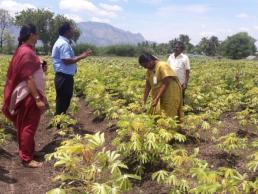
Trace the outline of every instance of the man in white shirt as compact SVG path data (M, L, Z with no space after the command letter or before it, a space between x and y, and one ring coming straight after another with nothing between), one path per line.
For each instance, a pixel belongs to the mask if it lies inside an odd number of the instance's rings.
M187 88L188 82L190 75L190 63L189 59L187 55L183 54L183 52L185 48L184 44L181 42L177 42L174 51L175 52L171 54L168 59L168 63L177 75L178 78L181 84L183 92L183 99L185 95L185 91Z

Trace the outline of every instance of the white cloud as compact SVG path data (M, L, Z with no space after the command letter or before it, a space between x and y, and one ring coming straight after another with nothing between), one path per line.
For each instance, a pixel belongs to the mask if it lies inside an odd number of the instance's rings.
M188 5L190 6L186 6L185 9L187 11L194 13L202 14L203 13L207 13L209 11L209 7L206 5Z
M98 6L89 1L85 0L73 0L73 2L72 4L70 0L60 0L59 5L60 9L65 10L67 10L74 13L83 12L87 12L94 17L101 17L114 18L118 16L118 11L119 13L122 9L121 7L116 5L100 4L100 6Z
M245 13L238 13L240 14L236 15L237 18L244 19L249 18L249 15Z
M164 7L160 7L158 10L158 14L163 15L169 15L177 13L185 13L189 14L190 13L199 14L203 14L208 12L210 8L208 7L210 6L200 4L196 4L194 5L185 5L187 6L172 5Z
M107 0L110 2L115 3L124 2L128 2L128 0Z
M84 21L83 18L78 15L74 14L65 14L66 17L72 19L76 22L79 23L79 22L83 22Z
M159 14L166 15L174 13L185 13L183 12L190 13L201 14L206 13L210 10L209 6L200 4L195 4L191 5L181 6L177 5L172 5L164 7L159 8L158 11Z
M108 19L99 18L95 17L93 17L92 16L91 21L95 22L106 23L110 23L110 20Z
M87 10L94 11L96 9L95 5L90 2L86 0L74 0L72 4L71 1L67 0L61 0L59 3L59 5L60 9L67 10L74 12Z
M152 4L158 4L162 3L162 0L144 0L144 2Z
M254 26L254 29L258 31L258 26Z
M148 4L156 6L161 5L162 5L163 1L164 0L137 0L141 3Z
M10 14L14 16L17 13L21 11L29 8L36 9L36 6L32 5L34 4L26 3L20 3L14 0L3 0L1 1L0 2L0 8L7 10L11 13Z
M122 11L123 10L122 7L121 7L117 5L111 5L102 3L98 4L100 5L100 7L107 11L116 12Z

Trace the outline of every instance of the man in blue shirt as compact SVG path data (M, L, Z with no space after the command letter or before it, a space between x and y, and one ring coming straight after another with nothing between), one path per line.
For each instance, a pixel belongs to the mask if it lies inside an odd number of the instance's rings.
M55 78L56 100L56 109L55 116L63 113L66 114L66 112L69 107L73 92L74 79L73 78L77 70L77 62L91 55L92 51L88 49L84 52L78 56L75 56L74 52L71 45L71 40L74 34L74 30L72 26L66 21L59 29L59 38L55 43L52 50L52 58L55 74Z

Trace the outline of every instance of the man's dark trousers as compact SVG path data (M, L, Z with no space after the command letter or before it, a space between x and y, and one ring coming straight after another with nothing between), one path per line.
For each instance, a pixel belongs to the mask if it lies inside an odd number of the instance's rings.
M58 71L55 75L55 80L56 98L56 110L55 115L66 114L66 112L69 107L73 94L73 90L74 80L73 75L70 75L59 72Z

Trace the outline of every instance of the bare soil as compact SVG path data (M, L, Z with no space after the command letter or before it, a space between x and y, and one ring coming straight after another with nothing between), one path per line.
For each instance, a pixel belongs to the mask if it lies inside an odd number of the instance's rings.
M26 168L22 165L20 160L18 156L18 147L16 137L16 129L6 129L11 134L11 138L9 142L0 150L0 194L42 194L54 187L56 185L51 181L56 171L52 168L52 164L48 162L45 162L42 168L36 169ZM49 119L47 116L43 116L38 130L36 136L36 151L43 151L46 153L51 153L58 144L54 139L54 132L50 129L46 129ZM44 155L38 157L34 156L36 160L44 160Z

